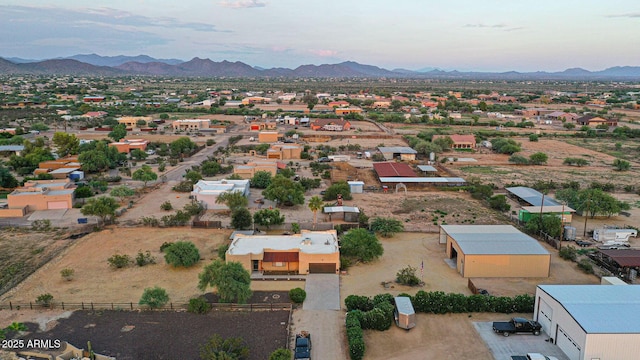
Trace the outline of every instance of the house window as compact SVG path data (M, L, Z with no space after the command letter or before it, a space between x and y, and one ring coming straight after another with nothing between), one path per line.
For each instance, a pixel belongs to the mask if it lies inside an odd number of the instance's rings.
M285 265L285 263L283 262L274 262L273 265L275 267L284 267Z

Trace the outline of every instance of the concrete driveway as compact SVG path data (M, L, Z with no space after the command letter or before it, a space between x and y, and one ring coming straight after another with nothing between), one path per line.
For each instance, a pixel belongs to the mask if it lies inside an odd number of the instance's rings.
M309 274L306 279L305 290L307 295L303 305L303 310L340 310L340 284L339 275L335 274Z
M550 338L544 332L538 336L526 334L516 335L512 335L508 337L493 332L492 326L492 322L474 322L473 325L490 350L493 354L495 360L511 360L511 355L524 355L528 353L540 353L547 356L554 356L560 360L569 360L559 347L547 341Z

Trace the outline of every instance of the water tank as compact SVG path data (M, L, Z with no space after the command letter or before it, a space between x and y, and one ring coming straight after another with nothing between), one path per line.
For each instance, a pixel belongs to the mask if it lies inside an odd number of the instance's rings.
M430 152L429 156L429 160L431 161L435 161L435 154L434 152Z
M634 281L637 277L637 270L633 269L631 269L630 272L629 277L631 281Z
M565 226L564 229L564 239L567 240L572 241L576 239L576 228L571 226Z

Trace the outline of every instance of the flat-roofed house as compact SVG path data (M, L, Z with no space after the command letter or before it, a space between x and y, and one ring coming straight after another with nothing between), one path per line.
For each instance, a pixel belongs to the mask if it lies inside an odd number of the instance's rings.
M249 180L245 179L241 180L233 180L223 179L225 180L208 181L204 180L200 180L195 184L191 193L195 200L201 202L208 209L216 209L218 210L229 209L225 204L216 203L216 201L221 194L229 192L241 192L246 198L249 194Z
M340 268L340 255L336 230L318 231L302 230L300 234L288 235L254 235L236 234L226 253L226 262L240 262L245 269L252 273L273 274L300 274L323 273L337 274Z

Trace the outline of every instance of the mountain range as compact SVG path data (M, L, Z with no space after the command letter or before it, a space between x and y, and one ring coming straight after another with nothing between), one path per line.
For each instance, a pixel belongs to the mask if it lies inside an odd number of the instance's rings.
M558 72L518 72L514 71L504 72L475 72L445 71L427 67L416 71L401 69L388 70L375 66L349 61L336 64L303 65L294 69L282 68L273 68L269 69L254 67L239 61L233 62L226 61L216 62L209 59L194 58L188 61L176 59L156 59L146 55L130 56L102 56L93 54L43 60L31 60L16 58L0 58L0 74L13 74L107 76L142 75L151 76L202 77L259 77L312 78L400 78L455 79L543 80L640 80L640 66L618 66L599 71L590 71L579 68L573 68Z

